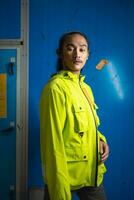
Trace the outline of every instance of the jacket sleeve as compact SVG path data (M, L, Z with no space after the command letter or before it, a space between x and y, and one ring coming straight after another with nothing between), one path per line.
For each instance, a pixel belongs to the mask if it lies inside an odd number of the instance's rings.
M51 89L50 87L46 87L43 92L41 97L40 104L40 137L41 149L42 165L44 177L48 187L50 198L52 200L71 200L71 196L69 180L68 175L67 164L64 146L63 136L62 131L63 131L66 117L65 100L64 94L57 88L55 88Z

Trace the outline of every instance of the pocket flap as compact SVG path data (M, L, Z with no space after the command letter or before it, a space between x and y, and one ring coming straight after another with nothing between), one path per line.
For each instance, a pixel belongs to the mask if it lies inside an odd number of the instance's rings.
M75 161L73 162L78 161L87 161L88 159L88 151L87 147L79 148L81 147L78 147L74 148L65 148L67 160L68 161L72 162Z

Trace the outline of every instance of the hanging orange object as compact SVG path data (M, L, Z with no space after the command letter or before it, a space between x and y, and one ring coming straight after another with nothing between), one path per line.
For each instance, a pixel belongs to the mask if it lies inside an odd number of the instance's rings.
M104 65L108 64L109 63L108 60L104 59L103 59L96 65L96 69L101 70L103 69Z

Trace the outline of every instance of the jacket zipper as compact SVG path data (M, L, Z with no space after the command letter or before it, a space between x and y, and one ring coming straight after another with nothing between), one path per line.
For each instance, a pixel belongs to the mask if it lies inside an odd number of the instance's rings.
M95 177L94 186L97 187L97 183L98 171L98 137L97 126L94 113L90 102L89 102L88 98L84 92L81 86L80 81L79 79L79 84L80 88L87 100L91 109L92 114L93 116L96 129L96 164Z

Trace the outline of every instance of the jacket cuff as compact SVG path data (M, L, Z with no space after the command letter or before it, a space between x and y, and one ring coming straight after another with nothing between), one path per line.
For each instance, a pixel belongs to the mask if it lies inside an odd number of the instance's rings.
M101 131L98 131L99 136L100 140L101 140L106 143L107 143L106 139L104 135L99 132Z

